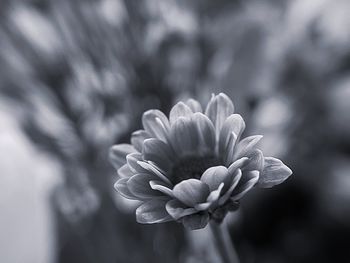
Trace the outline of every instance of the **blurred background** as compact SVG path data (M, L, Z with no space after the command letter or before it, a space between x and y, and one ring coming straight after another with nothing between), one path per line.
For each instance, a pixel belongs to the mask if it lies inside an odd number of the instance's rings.
M123 200L112 188L117 176L107 157L109 147L115 143L128 142L131 131L140 128L142 111L156 107L167 113L177 100L193 97L206 104L212 93L225 92L233 99L237 112L243 115L247 123L246 135L263 133L264 137L261 147L267 156L279 157L293 169L294 175L282 185L268 190L255 189L242 200L240 211L229 216L230 233L242 263L267 262L347 262L350 258L350 0L312 0L217 0L151 0L147 1L125 0L1 0L0 5L0 256L2 263L61 263L206 262L219 262L207 230L188 233L178 224L138 225L135 220L135 203Z

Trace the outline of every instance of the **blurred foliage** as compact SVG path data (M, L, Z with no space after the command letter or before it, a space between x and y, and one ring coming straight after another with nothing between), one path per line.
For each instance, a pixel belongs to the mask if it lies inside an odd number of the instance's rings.
M58 262L204 262L203 256L194 257L186 246L196 246L195 238L186 238L181 226L172 223L152 226L137 225L130 207L136 204L121 201L112 188L117 175L108 163L107 154L110 145L119 142L127 142L131 132L141 126L140 119L142 112L150 108L160 108L167 113L173 102L192 95L204 103L212 92L224 91L232 97L238 110L248 121L249 132L261 133L265 135L263 149L273 155L282 157L294 172L294 176L285 184L270 191L257 191L243 201L241 211L231 219L231 232L243 262L342 262L349 257L350 230L349 187L350 122L348 113L350 109L350 34L347 27L350 23L350 3L345 0L276 1L272 0L256 1L197 1L153 0L149 1L103 0L56 1L33 0L27 1L14 0L0 2L0 83L1 101L9 107L27 135L35 144L58 160L64 170L64 183L53 192L52 200L58 227Z

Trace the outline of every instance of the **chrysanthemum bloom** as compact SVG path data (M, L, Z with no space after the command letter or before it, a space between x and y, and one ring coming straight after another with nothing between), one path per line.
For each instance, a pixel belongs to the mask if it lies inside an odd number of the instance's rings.
M258 135L240 139L245 127L245 122L239 114L234 114L234 104L224 93L212 97L203 114L201 105L196 100L190 99L185 102L179 102L171 109L169 119L160 110L150 110L145 112L142 117L143 129L134 132L131 137L131 144L121 144L111 147L110 158L117 170L120 178L114 186L120 194L129 199L139 200L143 203L136 209L136 218L139 223L159 223L174 220L182 223L190 229L204 228L211 219L220 222L229 211L237 209L240 199L254 186L266 188L279 184L291 175L292 171L278 159L271 157L264 157L262 152L256 147L262 136Z

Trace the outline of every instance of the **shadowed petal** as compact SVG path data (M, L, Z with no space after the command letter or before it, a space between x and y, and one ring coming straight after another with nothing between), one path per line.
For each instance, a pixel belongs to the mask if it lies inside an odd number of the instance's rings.
M229 134L228 144L227 144L225 149L224 150L221 154L223 157L224 162L226 166L230 165L235 159L234 156L236 147L237 139L237 135L233 132L230 133L232 134Z
M215 127L216 135L218 136L223 124L227 118L228 117L232 114L234 113L234 106L230 98L226 95L222 93L220 93L219 95L213 96L207 106L205 113L213 123Z
M242 157L231 164L228 169L229 173L232 174L239 168L241 168L245 166L249 162L249 158L247 157Z
M151 137L145 130L139 130L134 132L133 132L131 136L131 142L133 146L134 146L137 151L142 152L143 143L145 139L147 139Z
M232 200L234 201L238 200L243 197L243 195L251 189L257 182L259 178L259 172L257 171L249 171L243 173L241 179L238 184L233 191L231 197Z
M197 210L193 208L189 208L179 201L177 200L170 200L166 205L166 209L169 214L170 215L176 220L180 219L182 217L193 214L198 212Z
M144 161L138 161L137 164L146 171L147 171L155 175L163 181L169 185L172 185L171 181L166 177L163 172L159 170L159 169L155 164L146 162Z
M202 112L202 107L200 103L196 100L192 99L189 99L184 103L191 108L192 112Z
M119 144L111 147L109 153L109 159L112 165L117 169L118 169L123 165L126 163L126 157L127 155L136 151L134 147L132 145L128 144Z
M161 140L166 141L167 139L169 128L169 122L167 117L161 111L157 110L148 110L143 114L142 121L144 129L152 136Z
M254 148L259 141L260 141L263 136L261 135L253 135L255 136L251 136L247 137L240 141L236 147L235 153L233 158L235 159L249 155L250 155L255 148Z
M129 177L133 176L133 174L128 165L129 164L126 164L124 165L120 168L119 168L117 172L118 172L118 175L122 178L131 178Z
M270 157L265 157L265 161L264 168L261 174L258 182L258 186L264 188L268 188L281 183L287 179L292 173L291 169L285 165L282 161L276 158Z
M228 189L219 200L219 205L222 205L229 199L240 180L242 175L242 173L241 169L237 169L231 176L232 177L231 184Z
M139 200L139 198L135 197L130 191L127 186L127 180L128 182L129 178L120 178L114 185L114 187L118 192L120 194L124 197L128 199L137 200Z
M209 187L210 191L213 191L217 189L222 182L226 185L230 184L229 183L228 178L229 180L229 174L227 168L223 166L215 166L207 169L203 174L200 179L202 182L206 183Z
M146 160L151 161L157 165L160 168L165 171L169 171L172 165L174 157L174 155L169 145L158 139L152 138L144 140L143 151L143 158Z
M174 196L180 201L186 205L190 207L195 207L193 206L199 203L205 202L210 192L209 189L208 185L196 179L189 179L181 182L174 187L173 192Z
M168 200L166 199L154 199L144 203L139 207L136 210L136 218L138 223L149 224L165 222L173 220L171 216L166 212L165 206Z
M222 128L220 132L219 141L219 152L223 152L226 151L227 146L229 142L229 138L230 138L232 132L236 135L237 139L238 140L239 140L245 128L245 123L241 115L237 114L231 114L224 122Z
M181 117L189 117L193 112L191 109L191 108L181 101L174 106L172 108L169 115L170 124L173 125L178 118Z
M196 152L198 148L199 137L198 136L198 131L196 128L195 122L189 118L179 117L173 124L171 128L170 135L171 144L177 155L182 156L191 154Z
M172 189L168 188L170 187L162 181L157 180L153 180L149 182L149 183L152 189L159 191L171 197L174 197Z
M162 193L159 192L152 189L149 184L150 181L153 180L157 179L155 176L147 174L136 174L131 177L127 182L127 186L132 194L137 197L141 199L147 199L162 196Z
M204 212L200 213L199 213L187 216L182 218L182 222L185 227L191 230L195 230L204 228L208 223L210 218L208 213L202 213Z
M139 153L134 153L127 155L126 159L130 170L134 173L144 173L145 171L145 169L140 166L137 162L141 160L142 160L142 155Z
M209 210L207 209L212 208L216 206L217 206L217 202L221 194L222 190L224 186L224 183L221 183L217 189L211 192L207 198L207 200L206 202L195 205L195 209L199 211Z

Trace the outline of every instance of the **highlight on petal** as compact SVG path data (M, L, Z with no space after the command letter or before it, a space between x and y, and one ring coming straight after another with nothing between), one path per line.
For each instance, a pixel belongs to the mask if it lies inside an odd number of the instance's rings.
M207 106L205 113L213 123L215 127L217 136L218 136L223 124L228 117L232 114L234 113L234 106L231 100L228 96L223 93L220 93L219 95L213 96Z
M286 180L291 174L292 176L292 170L288 167L280 160L276 158L272 157L265 157L264 162L265 160L264 168L261 174L257 185L262 188L269 188L271 187L279 184Z
M203 111L202 108L201 104L196 100L192 99L188 99L185 103L188 107L189 106L193 113L197 112L201 112Z
M251 152L250 156L248 156L249 158L248 164L244 167L244 170L256 170L260 172L263 170L264 166L264 157L262 151L258 149L256 149Z
M153 190L150 186L149 183L151 181L157 179L155 176L147 174L136 174L131 177L127 182L127 186L131 193L135 196L141 199L145 199L154 198L158 196L162 196L162 194L158 191Z
M133 146L134 146L137 151L142 152L143 143L145 139L151 138L150 134L144 130L139 130L134 132L133 132L131 136L131 142Z
M170 125L174 124L176 120L180 117L189 117L193 112L191 109L191 108L181 101L174 106L172 108L169 115Z
M165 171L166 171L170 170L174 161L174 155L169 145L158 139L152 138L148 139L147 138L144 142L143 149L142 154L143 152L143 158L146 160L151 161L157 165L160 168Z
M187 207L187 206L180 202L180 201L174 199L169 201L168 202L166 205L166 209L170 216L177 220L185 216L187 216L198 212L196 209Z
M120 194L124 197L128 199L137 200L140 198L135 197L130 191L127 186L127 180L128 182L129 178L120 178L114 185L114 187L118 192Z
M167 178L164 174L155 164L144 161L138 161L137 164L146 171L147 171L155 175L159 178L164 182L168 184L168 185L172 185L171 181Z
M228 142L226 146L223 150L221 154L223 160L226 166L230 165L235 159L234 155L235 155L236 146L237 140L237 136L233 131L229 136L229 138Z
M117 169L118 169L123 165L126 163L126 156L131 153L135 152L135 148L132 145L128 144L119 144L111 147L109 153L109 159L112 165Z
M255 136L250 136L245 138L239 142L236 148L235 153L233 158L236 159L245 156L250 155L251 153L255 148L257 144L261 139L264 136L260 135L253 135Z
M141 167L137 162L142 160L142 155L139 153L130 153L132 154L128 154L126 158L127 162L128 165L130 170L134 173L144 173L145 171L145 169Z
M157 138L161 140L166 141L167 139L167 135L170 127L168 118L161 111L157 110L148 110L143 114L142 121L144 129L153 137Z
M119 176L119 177L124 178L131 178L129 177L133 176L133 174L128 165L129 164L124 164L123 166L119 168L117 172Z
M219 201L219 205L221 205L225 204L228 199L229 199L232 194L234 190L238 184L242 176L242 172L241 169L237 169L231 174L230 174L232 179L231 182L231 184L226 192L220 197Z
M153 190L156 190L162 192L164 194L169 196L170 197L174 197L172 189L169 188L169 185L165 184L163 181L157 180L153 180L149 182L150 186Z
M209 219L209 214L205 212L201 212L203 213L199 213L187 216L182 218L182 222L185 227L191 230L195 230L204 228L208 223L210 218Z
M239 140L246 126L244 121L240 114L232 114L225 120L222 127L220 131L219 140L219 152L221 152L225 151L227 146L229 142L229 136L230 136L232 132L237 136L237 140Z
M149 224L165 222L173 220L172 218L167 212L165 208L166 202L167 204L168 199L154 199L146 202L136 209L136 218L138 223L147 224Z
M215 166L207 169L203 174L200 179L200 180L208 185L210 191L213 191L217 189L222 182L226 185L230 184L229 183L229 175L228 170L226 167L222 166Z
M249 191L257 182L259 178L259 172L257 171L247 171L242 174L241 179L238 184L233 191L231 197L232 200L234 201L238 200L243 197L243 195Z
M186 205L190 207L194 207L196 204L200 203L205 202L210 192L209 189L208 185L199 180L195 179L188 179L181 182L174 187L173 192L174 196L180 201Z

